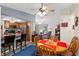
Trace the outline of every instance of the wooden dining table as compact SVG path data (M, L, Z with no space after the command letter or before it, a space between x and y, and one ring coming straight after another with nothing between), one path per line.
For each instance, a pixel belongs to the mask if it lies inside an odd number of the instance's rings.
M57 53L66 51L68 48L68 46L65 42L59 41L55 39L42 39L44 40L40 40L37 42L37 46L43 45L44 46L48 46L46 47L53 49L51 50L55 50L53 51Z

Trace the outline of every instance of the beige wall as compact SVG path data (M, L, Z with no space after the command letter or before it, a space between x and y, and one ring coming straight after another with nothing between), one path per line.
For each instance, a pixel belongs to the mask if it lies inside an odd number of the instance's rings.
M0 8L0 56L1 54L1 6Z
M62 28L61 26L61 32L60 30L61 36L62 37L60 37L62 41L64 41L68 43L69 44L73 36L75 36L79 37L79 24L77 28L76 26L74 30L72 28L74 24L75 15L76 16L78 16L79 18L79 4L73 4L71 7L66 10L64 10L63 14L63 18L62 18L64 22L67 21L69 26L66 28ZM79 22L78 21L78 23L79 23Z

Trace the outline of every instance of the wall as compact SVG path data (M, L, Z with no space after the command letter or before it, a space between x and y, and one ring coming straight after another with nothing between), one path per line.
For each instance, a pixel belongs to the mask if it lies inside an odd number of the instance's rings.
M73 22L74 18L73 15L66 15L66 18L64 15L63 20L61 23L64 22L68 22L68 27L60 27L60 37L61 41L63 41L67 43L68 44L70 44L72 37L73 39L74 33L73 27L74 21Z
M1 6L0 9L0 56L1 54L1 23L2 25L1 20Z
M60 30L61 28L60 35L61 33L60 37L61 41L64 41L68 43L68 45L71 41L73 37L74 36L78 36L79 38L79 27L76 27L74 31L72 28L74 24L75 15L76 16L78 16L79 18L79 4L73 4L73 5L69 7L62 10L61 11L60 13L56 14L55 13L51 14L47 17L39 18L41 17L36 16L36 23L41 24L52 24L53 26L51 27L53 27L52 31L52 35L56 32L54 31L57 24L61 23L62 22L66 22L67 20L68 24L68 27L65 28L61 27Z
M73 4L71 7L66 10L66 8L64 12L66 13L64 13L62 18L64 22L67 21L69 26L65 28L62 28L61 26L61 32L60 30L61 36L60 37L62 41L64 41L68 43L68 45L71 41L73 37L73 36L77 36L79 38L79 25L78 26L78 27L75 27L74 31L72 28L74 24L75 16L78 16L79 18L79 4ZM78 25L79 23L78 21ZM68 12L67 13L67 11L68 11Z
M41 25L46 24L49 26L52 25L52 35L56 34L55 33L55 29L56 27L60 22L61 18L59 13L48 13L48 15L43 17L40 17L36 15L36 18L35 23L38 24L43 24Z
M78 16L78 26L76 27L75 28L75 36L77 36L79 38L79 3L78 3L73 6L75 7L71 7L72 9L71 10L75 16ZM74 11L74 9L75 9L75 10Z

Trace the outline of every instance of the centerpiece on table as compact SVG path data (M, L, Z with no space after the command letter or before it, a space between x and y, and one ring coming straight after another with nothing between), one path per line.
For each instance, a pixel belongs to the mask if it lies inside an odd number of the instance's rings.
M52 46L54 44L52 40L49 39L48 41Z

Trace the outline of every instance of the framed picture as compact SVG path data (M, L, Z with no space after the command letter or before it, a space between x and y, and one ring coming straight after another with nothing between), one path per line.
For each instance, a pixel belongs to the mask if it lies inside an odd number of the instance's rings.
M61 27L68 27L68 22L63 22L65 23L61 23Z

